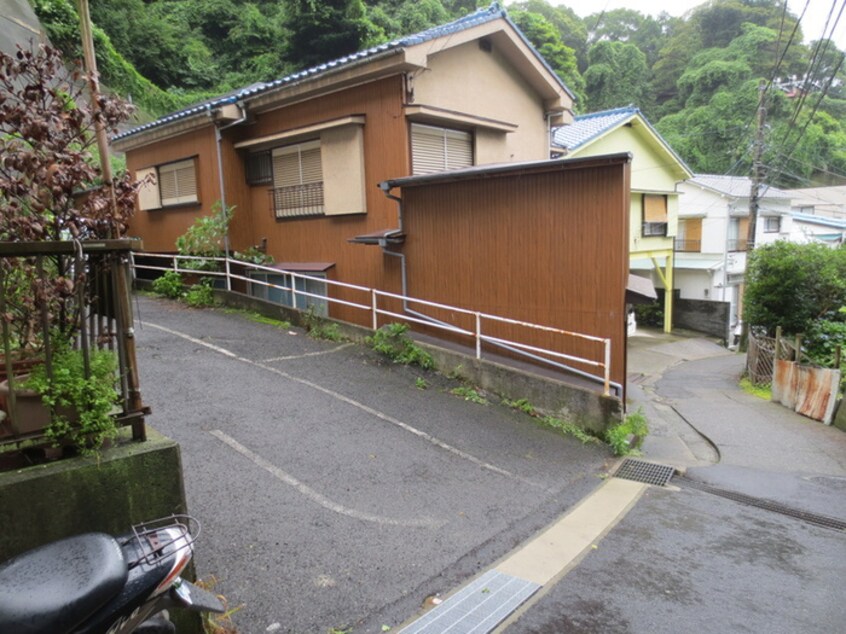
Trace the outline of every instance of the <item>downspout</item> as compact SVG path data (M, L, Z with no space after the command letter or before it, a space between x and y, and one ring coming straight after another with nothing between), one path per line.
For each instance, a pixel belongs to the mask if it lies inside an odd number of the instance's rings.
M401 275L402 303L404 312L423 320L453 329L452 325L412 309L408 306L408 290L407 261L404 253L389 250L386 243L379 243L384 254L399 258L401 267ZM594 381L600 380L596 376L558 362L552 361L506 344L489 342L493 345L541 362L553 365L584 378ZM403 200L399 197L391 194L391 186L384 182L379 185L386 197L396 202L398 207L398 223L400 232L404 231L403 220ZM614 389L616 396L621 397L623 390L621 383L610 382L610 386Z
M240 104L237 104L240 112L240 118L225 125L220 126L214 121L217 156L217 165L219 180L220 197L221 207L221 213L226 214L227 209L223 171L222 151L221 150L222 138L221 131L242 123L247 119L246 109ZM224 246L225 256L228 261L230 253L230 249L229 228L227 223L227 230L224 239ZM227 290L229 290L229 278L227 275ZM209 111L209 117L213 116L213 112Z

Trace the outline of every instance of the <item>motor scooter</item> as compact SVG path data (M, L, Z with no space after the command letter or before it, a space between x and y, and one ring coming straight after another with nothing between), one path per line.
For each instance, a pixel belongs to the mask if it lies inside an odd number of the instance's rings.
M193 544L199 533L199 522L190 516L175 515L133 527L130 532L116 537L103 533L87 533L53 542L21 554L0 565L0 634L172 634L176 631L168 616L167 609L178 607L194 611L224 612L224 606L217 596L179 577L193 555Z

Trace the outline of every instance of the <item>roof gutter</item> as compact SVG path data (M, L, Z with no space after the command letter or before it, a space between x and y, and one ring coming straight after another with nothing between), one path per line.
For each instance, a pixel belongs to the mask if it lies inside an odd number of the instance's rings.
M231 122L224 125L218 125L218 122L214 120L214 110L208 109L208 116L213 120L215 131L217 162L220 195L221 211L220 213L225 217L227 213L227 209L225 189L225 184L223 174L223 163L221 146L222 144L222 138L221 131L240 124L247 120L248 117L246 109L241 102L237 102L237 106L239 110L239 118ZM230 246L229 227L227 223L226 232L224 238L224 246L225 256L228 261L230 255ZM226 277L227 291L231 290L230 278L228 274Z

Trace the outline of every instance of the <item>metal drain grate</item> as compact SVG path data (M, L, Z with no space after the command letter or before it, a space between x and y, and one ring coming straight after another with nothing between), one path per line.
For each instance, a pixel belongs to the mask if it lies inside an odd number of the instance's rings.
M678 478L677 484L702 491L754 507L802 520L815 525L839 531L846 531L846 521L835 518L798 509L764 498L760 498L708 485L682 476Z
M615 473L614 477L631 480L643 483L659 486L664 486L668 483L675 473L675 467L637 460L629 458L625 460Z

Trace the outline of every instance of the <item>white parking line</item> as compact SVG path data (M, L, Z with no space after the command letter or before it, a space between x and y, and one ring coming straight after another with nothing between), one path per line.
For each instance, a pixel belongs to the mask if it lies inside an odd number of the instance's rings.
M419 437L436 446L476 465L484 469L537 488L545 488L540 484L532 481L482 460L435 437L406 423L372 408L366 405L320 385L270 366L240 356L224 348L201 340L184 333L146 321L144 325L184 339L198 345L202 346L233 359L278 375L289 380L309 387L361 410L373 416L398 427Z
M312 501L329 510L355 519L387 526L396 526L416 528L439 528L447 523L430 519L412 520L399 520L357 511L344 506L333 501L314 490L244 446L220 430L211 430L209 433L281 481L293 487Z
M262 360L258 363L269 363L282 361L299 359L309 357L331 354L352 346L355 345L352 343L346 343L339 346L326 350L295 355L276 357Z

